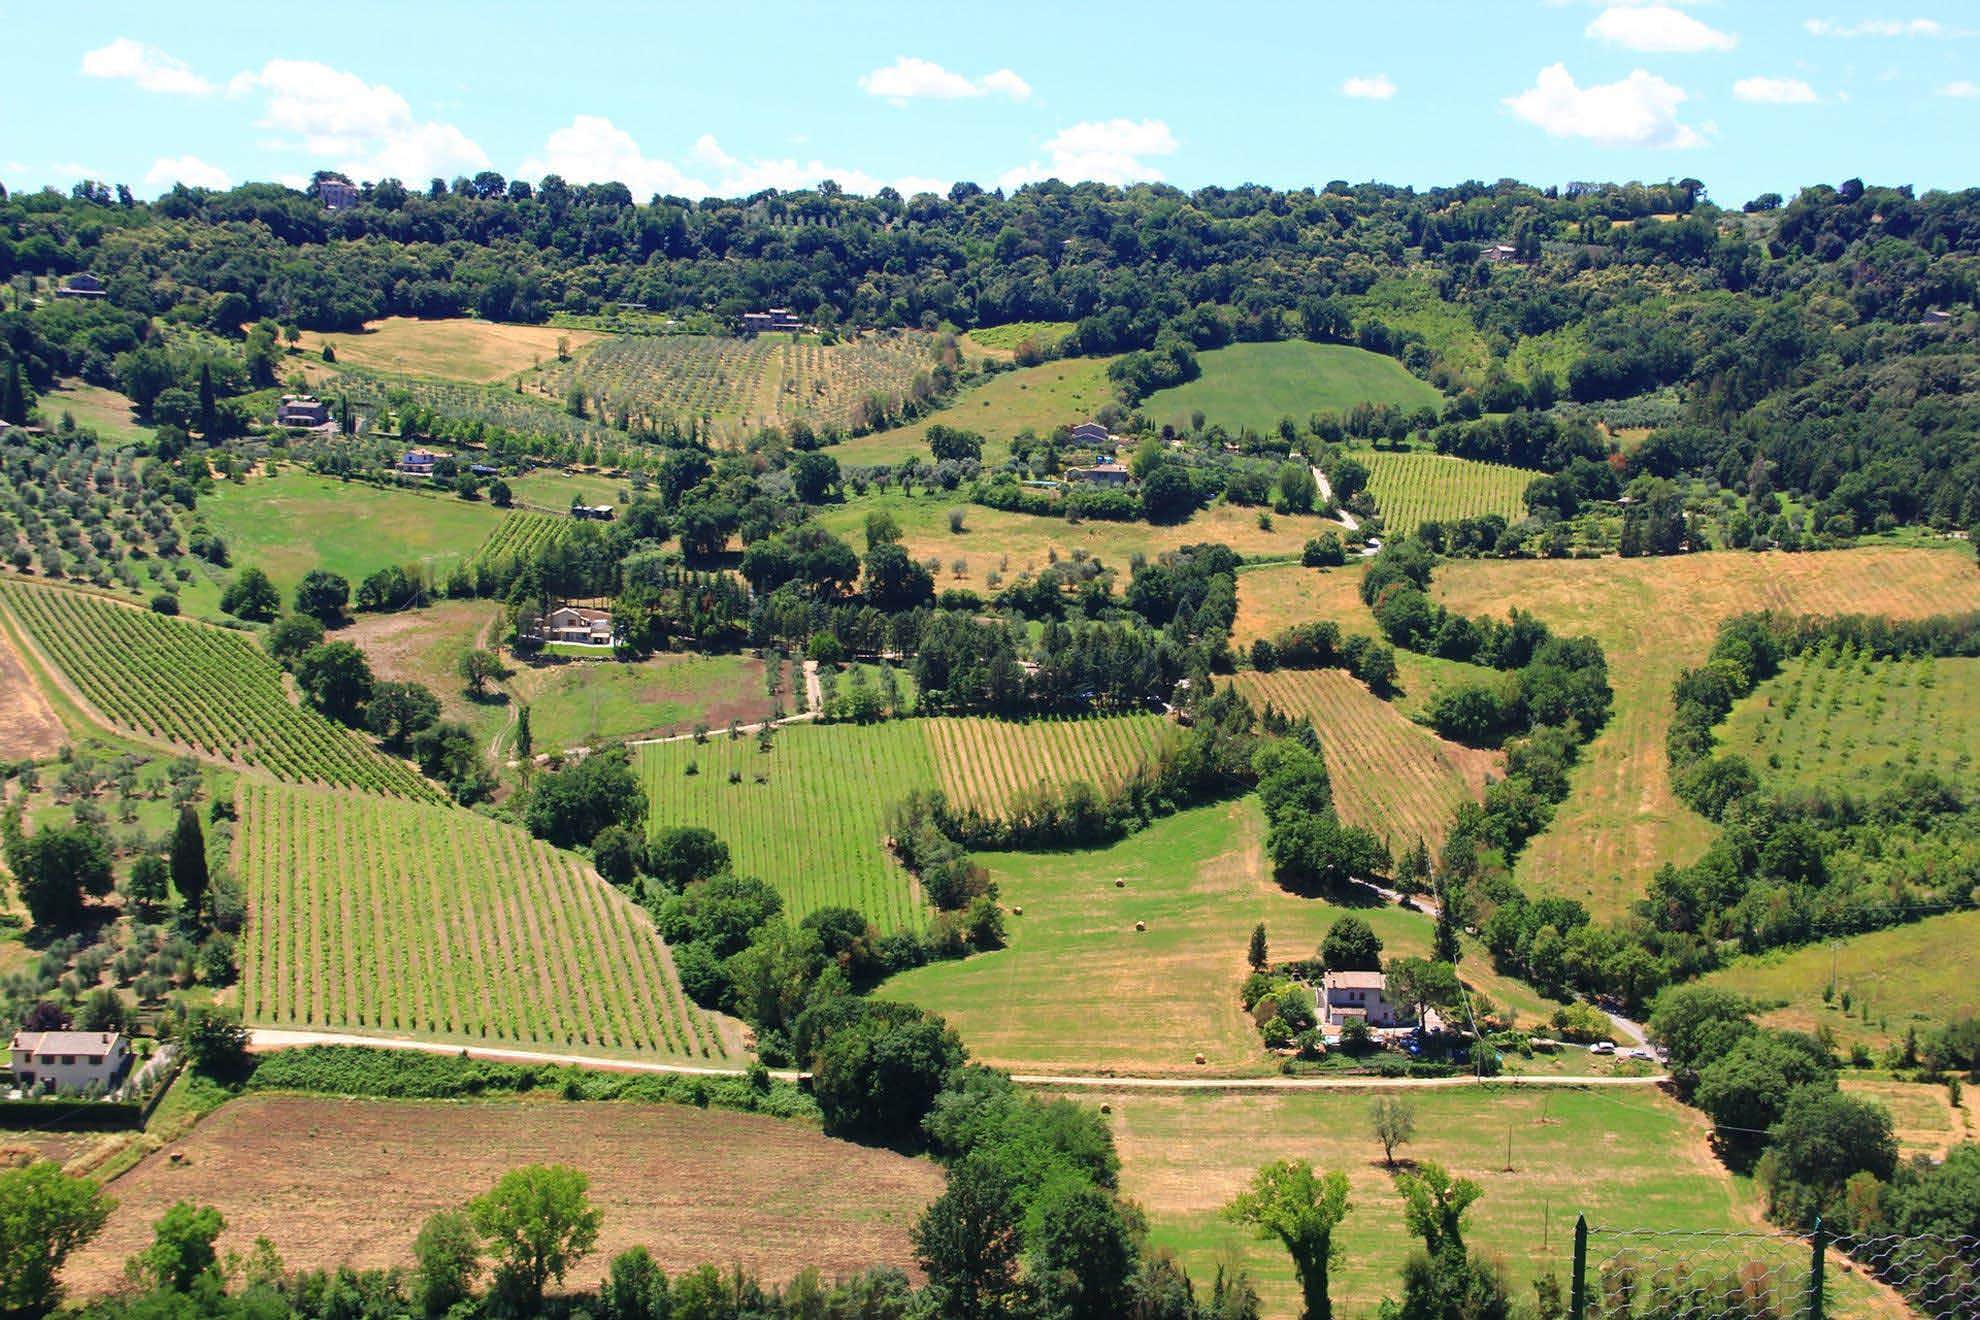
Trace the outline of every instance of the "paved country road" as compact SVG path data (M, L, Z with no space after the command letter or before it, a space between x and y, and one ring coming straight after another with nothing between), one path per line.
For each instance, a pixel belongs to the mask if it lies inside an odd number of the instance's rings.
M1173 1078L1023 1074L1013 1074L1014 1081L1027 1086L1090 1089L1220 1090L1297 1091L1335 1089L1413 1089L1487 1084L1524 1087L1629 1086L1655 1085L1667 1079L1662 1075L1637 1077L1573 1076L1402 1078L1177 1077ZM496 1062L565 1065L621 1072L699 1076L740 1076L740 1069L475 1046L463 1046L398 1037L329 1032L251 1028L250 1047L257 1054L312 1045L360 1046L443 1055L460 1055ZM793 1081L800 1074L789 1070L772 1070L772 1076Z

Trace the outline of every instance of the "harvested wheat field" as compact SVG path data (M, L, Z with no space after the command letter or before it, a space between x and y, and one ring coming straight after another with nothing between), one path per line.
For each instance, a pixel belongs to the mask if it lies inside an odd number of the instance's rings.
M1358 594L1363 571L1357 563L1322 571L1295 564L1271 564L1243 570L1238 577L1238 608L1233 630L1233 645L1242 647L1259 638L1269 636L1293 624L1319 620L1338 621L1344 634L1379 635L1371 613Z
M51 757L67 740L65 731L43 693L32 679L4 630L0 630L0 762Z
M338 363L396 373L400 372L470 383L490 383L556 358L560 341L572 352L606 337L601 332L541 325L497 323L468 318L426 320L404 317L393 317L368 323L361 334L305 332L298 347L315 356L326 343L334 347Z
M643 1243L670 1274L702 1263L739 1264L779 1283L812 1264L829 1276L883 1263L911 1269L908 1226L940 1189L941 1171L930 1162L828 1138L808 1123L678 1105L613 1103L374 1101L259 1095L227 1104L179 1141L110 1184L118 1205L102 1235L70 1261L64 1280L76 1292L100 1291L118 1282L123 1261L149 1241L153 1221L181 1198L218 1207L228 1222L218 1247L243 1252L265 1234L291 1268L409 1266L411 1242L425 1216L483 1192L511 1168L538 1162L567 1162L586 1173L603 1220L598 1246L566 1282L584 1288L602 1278L611 1255Z
M1606 649L1616 696L1612 720L1589 746L1550 828L1530 842L1518 868L1528 890L1581 899L1600 918L1621 914L1659 864L1693 862L1709 842L1713 827L1674 798L1664 745L1671 720L1671 685L1681 670L1703 662L1721 620L1758 609L1817 614L1868 613L1908 618L1980 608L1980 577L1966 548L1869 548L1802 554L1719 552L1672 558L1526 561L1459 561L1438 565L1433 592L1443 604L1473 615L1504 617L1513 605L1531 611L1560 632L1593 634Z

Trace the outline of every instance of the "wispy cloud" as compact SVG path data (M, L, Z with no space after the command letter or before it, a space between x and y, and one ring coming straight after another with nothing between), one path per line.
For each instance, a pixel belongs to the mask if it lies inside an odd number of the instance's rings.
M1811 85L1802 79L1761 76L1753 76L1737 80L1732 88L1735 98L1746 102L1764 104L1806 104L1818 101L1819 97Z
M1540 70L1534 86L1503 101L1515 116L1554 136L1582 138L1604 146L1679 149L1699 147L1706 142L1702 133L1679 120L1679 108L1687 98L1685 90L1640 68L1618 82L1580 86L1562 63L1557 63Z
M680 160L647 154L633 135L604 116L579 114L568 125L551 133L542 150L521 163L517 174L527 178L554 172L574 183L621 182L641 198L657 194L693 197L747 195L767 189L792 190L813 187L828 177L850 192L870 195L889 185L906 195L922 192L946 192L947 183L915 174L887 180L867 172L813 158L739 156L725 149L714 135L703 133Z
M1032 94L1031 86L1012 69L1001 68L974 80L931 61L917 57L899 56L893 63L861 76L858 85L870 95L881 97L902 107L912 100L955 100L997 95L1016 101L1028 100Z
M1980 98L1980 84L1972 80L1962 79L1947 83L1936 89L1936 95L1956 99L1973 99Z
M1712 27L1677 9L1661 4L1644 5L1613 5L1602 12L1585 28L1585 35L1621 48L1641 53L1694 53L1732 50L1737 43L1737 36Z
M1384 73L1370 76L1355 76L1347 78L1340 86L1340 93L1348 98L1386 101L1394 97L1398 88Z
M215 88L211 82L195 72L184 62L156 48L127 37L119 37L103 46L85 53L81 62L81 72L88 77L131 81L143 90L157 93L198 96L210 94Z
M1804 21L1803 27L1809 34L1820 37L1852 38L1865 37L1931 37L1947 35L1944 25L1936 20L1928 18L1894 19L1871 19L1848 23L1833 19L1810 18Z

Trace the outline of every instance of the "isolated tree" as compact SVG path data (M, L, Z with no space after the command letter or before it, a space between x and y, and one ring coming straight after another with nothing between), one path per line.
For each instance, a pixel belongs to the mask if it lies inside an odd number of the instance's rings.
M0 422L23 426L27 421L28 401L18 361L9 359L4 377L0 377Z
M884 511L873 511L866 515L864 521L864 532L866 547L870 551L880 545L895 543L901 539L901 529L892 515Z
M93 1179L65 1174L54 1161L39 1160L24 1166L0 1170L0 1315L42 1316L55 1308L60 1299L59 1273L67 1257L101 1231L115 1204Z
M645 819L648 801L623 749L614 749L593 754L559 771L540 777L533 788L524 819L531 832L558 847L571 847L590 842L605 827L616 824L638 827Z
M1454 964L1459 961L1462 953L1461 937L1464 891L1461 883L1446 882L1441 888L1439 905L1433 936L1433 956L1436 961Z
M1135 1237L1115 1196L1096 1186L1069 1180L1046 1186L1030 1210L1031 1231L1027 1273L1045 1299L1048 1313L1066 1320L1110 1320L1129 1313L1139 1254Z
M526 764L533 758L533 736L531 724L531 713L529 705L523 705L518 708L515 741L515 747L518 760Z
M595 1246L602 1215L588 1200L588 1179L580 1170L564 1165L530 1165L508 1172L491 1190L469 1202L466 1210L473 1227L488 1243L495 1258L494 1285L499 1295L522 1315L539 1315L545 1286L558 1281Z
M1396 1310L1397 1320L1446 1320L1453 1316L1469 1320L1506 1320L1512 1309L1501 1270L1468 1251L1462 1240L1462 1216L1483 1190L1472 1180L1451 1177L1441 1165L1426 1161L1417 1172L1398 1175L1397 1186L1405 1201L1405 1224L1424 1241L1424 1249L1411 1255L1403 1270L1403 1300Z
M223 611L245 620L260 622L272 621L280 610L280 595L273 583L261 569L251 566L242 569L221 595L220 605Z
M1277 479L1279 494L1278 507L1281 512L1312 512L1318 495L1317 483L1310 467L1307 463L1294 461L1283 464Z
M675 826L662 829L647 846L646 871L666 888L677 892L696 882L710 878L728 869L730 864L730 850L708 828L696 826Z
M1255 971L1263 971L1268 963L1268 947L1267 930L1264 922L1256 924L1250 936L1247 955L1248 965Z
M67 826L46 826L31 836L23 836L11 821L7 833L6 859L21 898L36 926L49 933L70 930L81 924L88 899L107 895L113 886L111 842L98 825L80 821Z
M1384 1150L1386 1164L1393 1169L1395 1165L1394 1149L1411 1141L1414 1131L1414 1106L1406 1097L1385 1094L1376 1098L1370 1106L1370 1118L1373 1131Z
M1381 971L1381 954L1383 945L1366 920L1350 913L1336 919L1329 929L1320 949L1322 959L1328 971Z
M169 864L172 883L187 913L197 919L203 907L210 880L204 836L197 811L189 802L180 809L169 847Z
M321 644L301 655L294 668L298 685L313 704L325 714L345 724L356 724L373 690L373 681L369 666L362 652L351 643L338 641Z
M1283 1160L1259 1168L1249 1187L1225 1207L1222 1214L1232 1222L1252 1226L1261 1238L1277 1238L1288 1251L1300 1281L1305 1320L1332 1320L1328 1286L1329 1268L1336 1250L1332 1235L1349 1209L1347 1175L1333 1171L1319 1176L1305 1160Z
M215 1243L226 1222L214 1207L198 1207L189 1201L180 1201L167 1210L154 1226L154 1241L131 1261L137 1275L158 1290L179 1293L189 1292L202 1276L219 1271Z
M433 724L440 715L440 704L434 694L422 685L411 682L383 682L375 685L366 712L367 727L384 740L386 746L396 751L404 748L415 734Z
M414 1242L413 1251L417 1269L413 1298L428 1316L442 1316L459 1303L470 1301L476 1276L481 1268L481 1243L468 1214L461 1210L441 1210L426 1218Z
M672 1312L667 1275L645 1246L634 1246L614 1257L609 1264L607 1278L600 1290L600 1300L608 1320L666 1320Z
M458 667L459 675L466 683L471 694L478 699L485 695L487 682L500 677L505 672L499 657L483 648L471 648L462 654Z
M1022 1244L1024 1208L1013 1180L1006 1168L988 1152L972 1152L950 1166L944 1192L929 1205L910 1232L915 1256L942 1299L941 1314L969 1319L1004 1314L1005 1301L1016 1288L1016 1268Z
M1426 1008L1448 1009L1460 1003L1461 991L1455 969L1451 964L1416 958L1400 958L1391 961L1387 968L1387 995L1392 1000L1410 1005L1419 1017Z
M177 1030L188 1059L194 1067L211 1076L226 1079L236 1076L244 1065L250 1037L236 1010L214 1005L199 1005L185 1012Z
M1398 1175L1397 1186L1405 1202L1405 1225L1418 1236L1433 1255L1450 1246L1462 1251L1462 1218L1468 1207L1484 1193L1482 1187L1473 1180L1453 1177L1441 1164L1425 1160L1415 1172Z
M307 572L298 585L293 605L297 612L315 618L326 627L335 626L343 621L350 598L349 582L340 575L319 569Z

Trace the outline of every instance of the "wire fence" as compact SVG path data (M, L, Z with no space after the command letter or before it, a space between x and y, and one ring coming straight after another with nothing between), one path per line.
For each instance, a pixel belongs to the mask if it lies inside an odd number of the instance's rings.
M1594 1227L1577 1220L1570 1287L1569 1320L1852 1320L1856 1317L1915 1316L1938 1320L1980 1320L1980 1237L1829 1235L1819 1223L1809 1237L1782 1231L1721 1232Z

